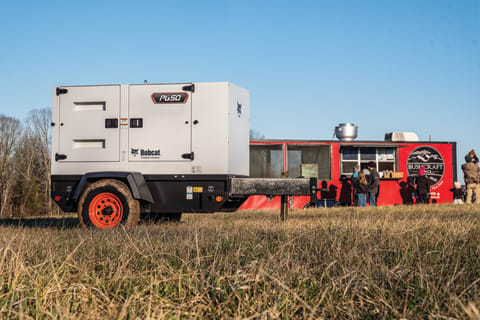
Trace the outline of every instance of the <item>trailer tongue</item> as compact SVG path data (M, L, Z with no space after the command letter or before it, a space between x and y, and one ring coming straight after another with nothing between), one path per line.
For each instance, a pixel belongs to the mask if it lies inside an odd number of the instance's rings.
M303 178L290 179L271 178L231 178L231 187L230 194L231 196L254 195L280 196L284 195L291 196L310 196L314 197L311 202L315 202L316 198L316 178L310 178L309 179Z
M288 196L310 196L310 204L316 204L317 200L317 178L312 178L308 179L302 178L290 179L268 178L231 178L231 185L230 196L232 197L256 195L277 196L281 196L281 207L280 216L281 220L285 220L288 216Z

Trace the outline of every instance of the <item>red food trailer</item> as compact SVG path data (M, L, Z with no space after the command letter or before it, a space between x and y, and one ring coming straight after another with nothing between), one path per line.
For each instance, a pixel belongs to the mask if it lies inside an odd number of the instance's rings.
M350 181L354 166L358 164L363 170L368 162L374 161L381 178L377 203L381 206L415 203L415 189L410 179L416 176L420 167L425 166L427 175L431 184L430 203L451 203L454 199L450 190L457 179L456 162L456 142L355 141L323 140L314 141L308 140L251 140L250 145L250 177L278 178L282 176L282 172L287 172L289 177L317 177L320 190L318 194L319 202L321 206L346 205L352 205L352 187ZM280 205L280 197L250 196L239 209L243 210L262 209L278 209ZM290 208L304 208L309 202L310 197L290 197Z

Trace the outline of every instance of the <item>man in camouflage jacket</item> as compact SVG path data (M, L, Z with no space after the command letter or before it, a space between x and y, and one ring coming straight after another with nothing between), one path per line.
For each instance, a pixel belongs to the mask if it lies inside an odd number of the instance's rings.
M480 204L480 168L477 163L478 163L478 159L473 149L469 154L465 157L466 163L462 165L462 169L464 173L464 176L467 193L466 204L472 204L472 197L475 193L475 204Z

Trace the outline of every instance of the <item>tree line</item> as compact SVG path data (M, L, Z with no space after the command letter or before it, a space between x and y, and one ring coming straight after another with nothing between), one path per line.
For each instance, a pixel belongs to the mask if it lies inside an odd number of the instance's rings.
M52 204L50 197L50 148L51 138L50 134L51 116L51 109L32 109L24 121L0 114L0 217L26 216L33 215L58 213L58 208Z
M0 217L19 217L36 215L59 214L59 208L52 203L50 196L50 157L51 137L50 133L51 119L51 109L45 108L31 110L26 119L22 121L15 118L0 114ZM252 129L250 133L250 138L255 139L265 138L262 134Z

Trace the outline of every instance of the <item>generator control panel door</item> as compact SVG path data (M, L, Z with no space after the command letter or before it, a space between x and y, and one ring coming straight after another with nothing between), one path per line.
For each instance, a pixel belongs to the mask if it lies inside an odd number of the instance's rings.
M191 117L192 99L192 92L188 90L191 84L167 84L155 85L130 85L129 90L129 161L191 161L192 154L191 143L191 135L192 121Z
M120 105L120 86L80 86L78 87L64 87L66 92L58 95L59 101L60 132L59 139L59 153L66 156L62 162L90 161L93 162L103 161L114 162L119 161L119 128L118 124Z

